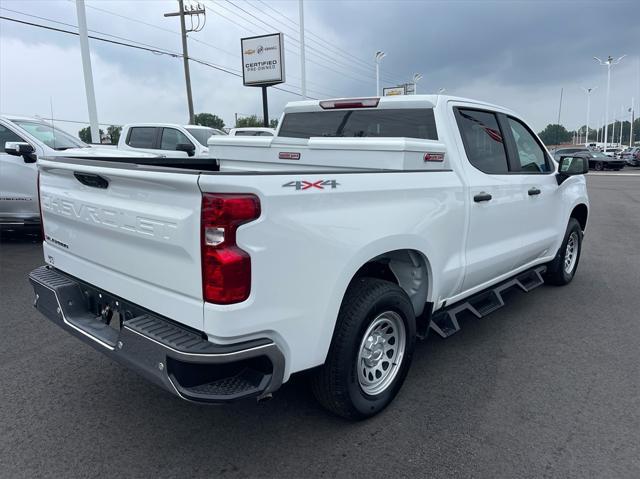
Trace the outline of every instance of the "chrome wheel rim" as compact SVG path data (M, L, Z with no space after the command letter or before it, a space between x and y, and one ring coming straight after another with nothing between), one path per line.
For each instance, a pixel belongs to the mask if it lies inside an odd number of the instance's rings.
M381 393L389 387L395 378L401 366L405 351L406 343L405 325L400 315L392 311L386 311L375 318L364 334L361 342L357 359L357 366L359 384L364 393L371 395L376 395Z
M578 236L576 232L572 232L569 237L567 243L565 254L564 263L564 267L565 273L570 274L572 273L576 264L577 260L579 243Z

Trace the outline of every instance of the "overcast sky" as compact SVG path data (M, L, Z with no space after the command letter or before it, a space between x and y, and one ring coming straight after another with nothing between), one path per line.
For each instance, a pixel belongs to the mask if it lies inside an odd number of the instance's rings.
M450 94L494 102L519 112L538 131L557 120L560 90L564 89L561 123L571 129L586 123L586 96L580 87L597 87L592 97L591 127L601 124L604 115L606 68L598 65L592 58L627 55L612 71L611 117L620 118L635 96L636 112L640 111L640 0L621 1L373 1L305 0L308 91L312 97L367 96L375 94L374 52L381 49L387 54L382 63L382 86L393 86L420 72L424 78L418 85L418 93L432 93L443 87ZM52 103L54 118L88 121L78 37L0 19L0 112L49 117ZM111 124L145 121L186 123L188 119L182 59L90 40L99 122ZM298 1L245 0L200 0L208 7L203 31L189 34L190 56L240 73L240 37L279 31L285 32L287 82L280 86L294 92L300 92L300 50L297 32ZM88 25L94 34L117 41L142 44L173 52L181 52L178 18L163 18L163 13L177 10L177 1L86 0ZM191 69L195 111L216 113L233 127L234 113L262 115L260 89L242 86L242 78L192 62ZM77 23L75 0L0 0L0 15L73 31ZM296 94L270 89L270 115L276 117L287 102L300 99ZM58 123L74 133L84 124Z

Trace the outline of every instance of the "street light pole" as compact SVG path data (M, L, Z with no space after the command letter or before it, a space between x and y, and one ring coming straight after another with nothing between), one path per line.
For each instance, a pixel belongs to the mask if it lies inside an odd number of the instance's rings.
M300 45L301 77L301 89L302 97L305 101L307 99L306 78L305 46L304 27L304 13L303 0L299 0L299 9L300 41Z
M417 94L417 82L423 78L423 75L419 73L415 73L413 76L414 90L414 95Z
M613 57L609 56L606 61L603 61L597 57L592 57L602 65L607 65L607 89L606 93L605 114L605 121L604 144L604 152L606 153L607 149L608 129L608 113L609 103L610 89L611 69L612 65L616 65L627 55L623 55L617 59L613 59ZM615 127L615 121L614 123L614 129Z
M598 87L588 88L584 88L583 86L583 92L584 90L587 95L587 109L586 126L585 143L585 147L588 143L589 131L590 109L590 97L591 93Z
M379 96L380 94L379 77L379 69L380 61L385 57L385 53L381 51L377 51L375 55L376 69L376 92L375 96Z
M630 126L630 130L629 147L633 147L633 138L634 108L634 99L632 96L631 102L631 106L628 111L630 112L630 119L631 121Z
M84 0L76 0L76 4L81 53L83 72L85 84L85 88L90 125L91 143L101 143L99 128L95 95L90 55L88 39L88 33Z

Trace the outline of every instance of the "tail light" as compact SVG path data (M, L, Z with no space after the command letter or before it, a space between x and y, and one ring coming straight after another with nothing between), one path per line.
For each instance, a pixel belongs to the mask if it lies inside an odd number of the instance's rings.
M246 300L250 294L251 284L251 262L249 254L237 246L236 239L236 230L240 225L257 219L260 215L260 201L255 195L245 194L216 194L204 193L202 197L201 216L201 253L202 263L203 297L204 301L219 304L229 304L236 303Z

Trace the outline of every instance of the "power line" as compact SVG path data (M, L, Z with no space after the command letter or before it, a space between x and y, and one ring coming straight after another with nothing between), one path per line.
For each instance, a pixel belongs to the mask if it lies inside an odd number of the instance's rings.
M329 57L325 60L324 55L315 60L310 58L309 62L317 65L322 68L332 71L343 77L346 77L358 82L367 83L374 81L367 75L365 75L357 71L352 71L351 73L362 76L358 78L321 63L319 63L319 60L327 61L335 64L335 62L334 60ZM222 4L218 3L213 3L217 6L222 8L246 22L262 30L258 32L243 26L223 15L220 16L239 26L249 31L255 35L259 35L265 32L270 32L266 28L261 26L237 13L229 9ZM298 55L298 53L293 51L289 48L285 47L286 51L294 55ZM220 14L220 12L204 5L206 8L216 14ZM298 41L295 38L288 34L286 35L289 40ZM341 64L336 64L337 66L344 68ZM272 29L279 30L275 27L271 26Z
M306 28L304 29L308 36L315 37L317 41L312 38L308 39L318 44L326 44L325 48L329 48L344 58L357 62L365 68L373 70L374 67L371 63L359 58L336 45L329 42L320 36ZM293 25L295 27L287 27L299 32L299 23L284 14L262 0L256 0L261 4L268 8ZM251 5L257 10L273 19L273 20L281 22L281 21L264 11L259 9L255 5ZM399 81L390 76L383 74L383 77L386 77L387 81L400 83L403 81Z
M307 45L306 49L312 52L314 52L317 57L334 64L341 68L350 70L354 74L362 76L366 80L357 80L360 81L372 81L370 76L371 72L367 68L364 73L354 68L359 68L363 69L365 68L358 65L344 63L343 61L339 61L314 47ZM229 4L264 24L269 28L278 31L278 27L273 25L266 21L261 19L249 11L239 6L230 0L224 0ZM288 39L298 44L297 47L300 48L300 42L296 37L286 33ZM251 20L245 20L254 24ZM217 5L223 6L219 2Z
M169 56L176 58L182 58L181 54L171 52L156 48L150 48L113 40L97 37L89 34L89 38L103 42L136 49ZM67 34L78 36L79 33L54 27L26 21L0 15L0 19L26 25L36 27ZM237 77L242 77L242 75L229 69L201 59L189 57L190 60ZM283 87L273 86L272 88L292 94L297 96L301 96L301 94Z

